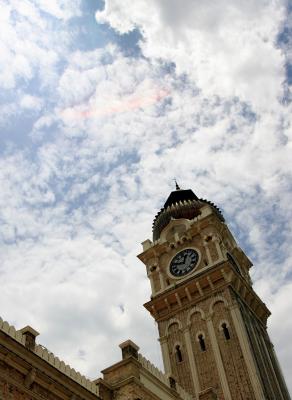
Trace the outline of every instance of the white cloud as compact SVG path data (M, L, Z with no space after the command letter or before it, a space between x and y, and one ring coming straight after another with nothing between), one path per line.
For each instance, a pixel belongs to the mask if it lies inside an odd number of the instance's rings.
M43 102L41 98L37 96L34 96L26 94L22 96L20 100L20 106L24 108L25 109L30 110L28 109L39 111L42 107Z
M103 18L120 31L127 31L138 25L143 35L142 50L149 58L125 57L116 45L90 51L71 51L67 41L71 31L62 25L74 7L67 2L22 3L21 27L9 17L11 6L5 3L0 14L5 21L5 75L0 84L13 88L19 86L19 78L28 80L40 73L42 85L50 84L50 97L17 91L18 98L2 111L9 119L19 104L28 111L36 107L43 112L35 120L31 134L35 146L3 151L0 161L1 252L0 272L4 290L0 293L1 316L20 327L30 324L41 332L40 341L76 368L93 377L120 357L117 345L129 337L137 342L148 357L159 363L159 350L155 346L157 331L142 305L151 295L144 267L135 257L141 250L139 243L151 235L152 220L171 189L174 176L183 187L192 187L199 196L208 198L222 207L230 225L239 235L240 243L256 261L253 275L257 289L272 309L271 330L286 372L291 370L291 350L285 346L292 329L277 323L287 294L292 232L287 221L291 221L291 106L284 107L276 101L281 91L282 55L273 43L283 16L280 3L250 2L221 2L218 7L186 1L183 7L161 1L140 2L107 2ZM50 21L42 15L44 11L59 20L66 40L58 45L56 41L57 33L46 29ZM158 58L175 63L183 75L163 67ZM15 54L25 60L22 67L9 69L9 64ZM9 47L8 36L15 27L15 46ZM67 62L61 70L54 67L63 55ZM23 298L27 298L27 308L23 310ZM28 34L24 41L22 28Z
M42 85L49 85L56 77L56 70L58 63L65 55L67 39L71 36L60 24L57 31L54 27L53 23L49 21L42 15L42 11L50 12L54 17L61 18L66 20L74 16L79 15L79 1L70 2L68 1L40 1L34 2L26 0L5 1L0 4L0 19L1 25L0 48L1 53L0 70L0 86L5 89L13 89L17 84L19 80L29 81L40 76L42 80Z
M43 11L59 19L64 20L68 20L74 16L80 16L81 14L80 8L81 4L81 0L33 0L36 5Z
M268 108L276 102L278 97L282 97L282 85L284 74L284 59L280 49L275 46L276 37L284 17L284 2L280 0L272 3L261 0L253 1L235 1L223 0L216 2L208 1L202 2L189 0L184 2L183 7L180 2L163 0L155 1L140 0L135 2L129 1L120 2L116 0L106 0L105 9L96 13L97 22L107 22L115 29L122 33L128 32L136 27L142 32L143 38L140 44L145 56L175 63L179 73L186 72L207 95L216 94L222 96L237 96L257 107Z

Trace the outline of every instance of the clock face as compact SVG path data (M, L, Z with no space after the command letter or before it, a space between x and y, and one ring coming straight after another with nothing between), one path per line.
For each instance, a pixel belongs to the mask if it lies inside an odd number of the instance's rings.
M192 271L198 263L199 255L197 251L193 249L184 249L175 256L172 260L170 264L170 268L169 269L171 274L177 277L180 277L185 275Z

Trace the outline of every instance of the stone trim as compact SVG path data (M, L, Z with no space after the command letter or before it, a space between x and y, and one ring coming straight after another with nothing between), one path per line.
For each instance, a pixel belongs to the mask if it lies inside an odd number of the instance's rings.
M225 307L228 307L228 303L226 299L225 297L224 299L224 297L220 295L216 295L216 296L212 301L210 304L209 309L209 314L212 315L213 315L214 311L213 308L215 304L219 302L223 302L225 305Z
M191 323L191 319L192 315L196 313L200 313L201 315L201 319L204 320L206 319L205 313L204 312L200 307L196 306L194 307L188 312L187 319L187 325L189 326Z
M165 332L165 336L168 336L169 332L168 334L169 327L173 324L175 324L175 323L179 325L179 329L182 330L182 325L181 321L175 318L171 318L166 327Z
M274 378L274 381L277 387L279 395L280 395L282 400L285 400L277 377L275 371L274 367L272 363L270 354L266 346L266 343L262 336L259 337L260 342L261 340L262 346L266 355L266 357L270 366L270 372L271 370Z
M189 360L191 370L191 374L196 395L198 397L200 390L201 390L200 385L198 372L196 363L192 347L191 337L190 332L188 327L184 331L184 337L186 345L188 358Z
M171 373L171 365L169 353L168 346L167 337L164 337L159 339L161 346L162 355L163 359L164 368L166 372L167 373Z
M247 338L247 334L242 317L240 311L239 307L235 304L230 308L230 311L233 322L239 341L241 347L244 360L246 364L249 376L256 400L260 400L264 399L264 395L262 389L261 384L258 377L257 368L255 364L251 350Z
M216 363L221 384L224 397L225 400L232 400L232 399L227 379L220 352L219 346L217 342L215 331L211 318L207 318L207 325L209 336L210 336L211 344L215 358Z

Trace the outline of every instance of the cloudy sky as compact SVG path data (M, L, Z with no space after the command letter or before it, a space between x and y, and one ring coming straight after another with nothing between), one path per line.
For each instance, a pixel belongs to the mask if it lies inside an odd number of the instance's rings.
M140 346L142 353L160 366L161 360L155 324L142 305L150 297L150 289L143 264L135 257L141 250L140 242L151 237L152 219L174 187L173 178L184 188L192 188L198 196L211 200L220 207L239 243L254 263L252 274L255 289L273 313L268 326L289 387L292 392L292 269L292 203L291 199L292 149L291 113L292 57L292 4L284 0L183 0L0 0L0 220L0 272L1 276L0 315L19 329L28 324L40 332L39 341L72 366L91 378L99 377L101 370L120 359L119 343L130 337Z

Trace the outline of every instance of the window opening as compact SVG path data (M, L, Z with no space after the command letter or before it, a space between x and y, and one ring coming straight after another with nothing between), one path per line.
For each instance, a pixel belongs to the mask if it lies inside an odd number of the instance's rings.
M169 377L169 380L170 386L172 389L176 389L176 382L174 378L173 377Z
M202 334L201 333L198 337L201 350L202 351L206 351L206 348L205 341Z
M223 332L226 340L229 340L230 338L230 334L227 326L226 323L223 323L222 326Z
M178 344L175 348L176 352L176 356L177 362L182 362L183 360L182 353L179 345Z

